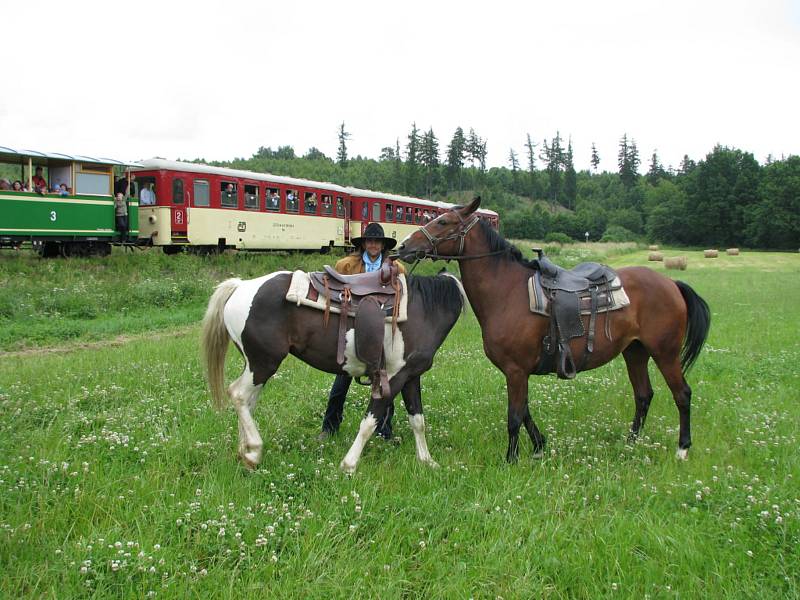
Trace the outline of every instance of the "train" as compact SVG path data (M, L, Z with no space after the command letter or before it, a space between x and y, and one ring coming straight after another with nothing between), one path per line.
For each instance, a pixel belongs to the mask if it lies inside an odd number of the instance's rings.
M283 250L328 252L334 248L349 248L369 222L380 222L388 236L399 240L453 206L452 204L309 180L157 158L131 162L102 158L12 149L0 146L0 246L18 246L29 243L44 257L108 255L113 245L160 247L167 255L185 251L201 254L215 253L230 249L249 251ZM114 191L124 189L128 212L129 230L124 235L115 229ZM478 216L499 230L499 216L494 210L481 209ZM34 174L39 166L47 188L36 188Z

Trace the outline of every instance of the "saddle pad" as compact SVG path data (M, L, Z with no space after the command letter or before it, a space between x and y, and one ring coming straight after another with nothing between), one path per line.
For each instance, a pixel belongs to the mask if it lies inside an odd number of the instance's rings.
M541 285L539 278L538 272L533 276L528 279L529 305L531 312L549 317L550 313L549 300L546 291ZM600 308L597 312L604 312L618 310L630 304L630 301L623 287L620 279L617 277L610 283L611 293L610 304L608 308ZM590 307L586 308L582 306L581 315L589 315L591 312Z
M317 300L309 300L308 296L310 284L310 277L306 272L298 270L293 273L289 288L286 295L286 300L300 306L302 305L324 311L326 303L324 296L319 296ZM405 322L407 319L407 306L408 294L405 274L399 274L397 278L401 286L401 297L397 322ZM341 312L338 306L331 302L330 312L336 314ZM390 324L392 320L391 314L384 320ZM349 316L355 316L355 310L348 311Z

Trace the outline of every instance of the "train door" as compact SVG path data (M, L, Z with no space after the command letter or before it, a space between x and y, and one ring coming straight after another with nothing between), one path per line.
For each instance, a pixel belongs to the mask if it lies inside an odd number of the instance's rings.
M171 215L172 237L182 237L186 236L188 218L185 201L187 193L186 183L183 177L177 176L172 179L171 208Z

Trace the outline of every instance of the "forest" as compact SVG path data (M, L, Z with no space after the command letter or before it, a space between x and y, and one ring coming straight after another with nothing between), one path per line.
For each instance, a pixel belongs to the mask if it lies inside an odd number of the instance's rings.
M210 163L215 165L323 181L386 192L458 203L480 194L484 206L500 213L503 234L510 238L543 239L547 241L591 240L614 241L637 241L687 246L732 247L793 250L800 248L800 157L794 155L777 160L770 157L762 165L746 150L717 145L698 161L685 155L678 168L664 167L655 152L643 163L635 140L623 134L618 145L617 172L597 171L600 160L593 142L589 170L575 170L572 142L559 134L535 142L528 133L521 154L510 148L506 166L487 168L488 142L473 130L458 127L444 149L432 128L422 132L414 123L405 141L384 147L378 158L347 155L349 134L343 122L338 129L338 155L330 158L315 147L298 156L292 146L261 147L250 157Z

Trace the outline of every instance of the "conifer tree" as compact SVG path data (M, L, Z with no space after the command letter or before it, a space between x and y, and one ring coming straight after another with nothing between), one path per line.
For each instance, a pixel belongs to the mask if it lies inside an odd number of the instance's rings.
M529 195L531 199L535 199L536 187L536 160L535 151L537 144L533 143L530 135L528 132L527 137L526 146L528 162L529 186Z
M431 196L434 183L434 179L439 167L439 143L431 127L423 136L422 141L421 156L421 160L425 173L425 177L426 197L430 198Z
M574 168L572 144L570 137L568 144L568 148L563 160L564 172L564 179L563 192L567 208L574 210L576 206L577 194L577 175Z
M599 165L600 159L594 141L592 144L592 151L591 156L590 163L595 173L596 173Z
M457 127L447 151L447 179L449 189L461 189L462 176L462 172L465 156L465 149L466 141L462 127Z
M412 129L408 137L408 143L406 149L405 189L407 193L415 196L419 194L419 164L420 142L419 132L414 121L412 124Z
M346 142L350 137L350 133L345 130L345 123L342 122L339 129L339 145L337 155L337 162L342 167L347 167L347 149Z

